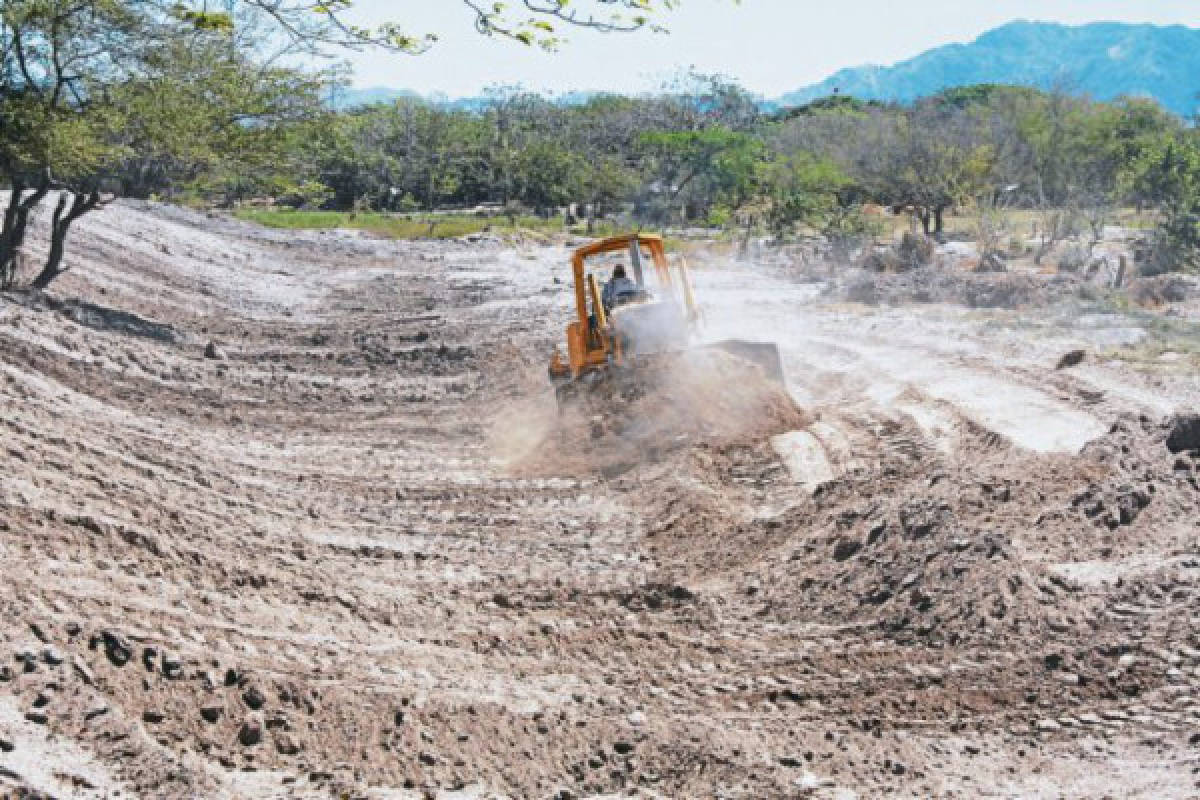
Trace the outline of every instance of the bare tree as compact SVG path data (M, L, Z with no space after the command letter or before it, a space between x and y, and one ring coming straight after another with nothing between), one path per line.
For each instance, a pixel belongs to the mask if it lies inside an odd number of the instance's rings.
M974 204L974 233L979 253L979 271L994 271L1003 269L1003 255L1012 232L1009 210L1009 197L1011 193L997 192L986 192L976 198Z

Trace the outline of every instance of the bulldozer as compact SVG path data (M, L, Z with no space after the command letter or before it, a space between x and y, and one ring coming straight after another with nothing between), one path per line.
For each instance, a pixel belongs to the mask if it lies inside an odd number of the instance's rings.
M702 322L685 259L679 258L673 266L667 258L663 238L657 234L631 233L597 241L576 249L571 257L575 317L566 327L566 358L556 346L548 370L560 410L579 399L602 397L604 402L643 392L670 369L670 362L683 354L703 350L721 350L741 360L750 368L761 369L767 378L783 384L780 355L776 344L732 339L696 347L693 342ZM596 268L627 272L625 279L602 288Z

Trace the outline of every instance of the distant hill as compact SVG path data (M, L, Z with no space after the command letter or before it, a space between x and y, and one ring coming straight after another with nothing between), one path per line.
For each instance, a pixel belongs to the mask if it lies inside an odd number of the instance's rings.
M396 89L385 87L353 88L342 87L334 90L329 100L329 105L336 110L344 110L378 104L391 103L401 99L423 99L421 95L415 91Z
M1110 100L1122 95L1151 96L1176 113L1188 118L1200 112L1200 29L1185 27L1103 23L1074 26L1040 22L1018 21L991 30L970 43L941 46L889 67L870 65L841 70L824 81L787 94L777 100L778 106L799 106L836 92L870 100L908 102L953 87L984 83L1005 83L1049 89L1060 86L1074 94L1086 94L1098 100Z

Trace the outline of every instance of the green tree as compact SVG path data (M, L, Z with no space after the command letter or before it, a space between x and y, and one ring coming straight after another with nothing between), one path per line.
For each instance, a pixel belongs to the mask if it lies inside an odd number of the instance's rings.
M595 223L598 216L603 216L631 193L637 182L636 172L627 165L619 156L602 155L597 157L583 158L579 166L579 196L587 205L588 233L594 231Z
M760 138L745 134L736 134L728 139L727 146L713 158L708 181L713 188L714 202L710 220L740 231L740 250L744 252L756 227L761 223L764 212L764 176L767 165L768 152L765 144Z
M584 170L584 161L562 145L549 140L543 140L526 147L519 156L516 167L516 199L543 214L549 213L553 208L566 205L579 197L583 188Z
M120 148L113 138L122 121L109 96L135 75L143 62L146 43L164 35L171 21L145 12L122 0L6 0L0 9L0 119L4 123L0 137L0 178L12 188L0 233L0 277L8 284L14 279L17 253L23 245L29 212L54 188L60 192L52 217L50 258L60 262L64 238L72 222L101 203L100 185L96 178L102 166L120 156ZM56 273L57 265L50 265L34 282L44 286Z
M1143 270L1153 273L1180 270L1195 270L1200 267L1200 138L1194 130L1160 136L1131 167L1126 178L1132 191L1141 197L1149 199L1161 214L1161 220L1155 232L1155 240L1150 263L1143 265Z
M800 226L806 226L826 236L837 250L844 254L856 238L867 232L869 227L858 210L856 188L850 177L833 161L803 152L798 152L789 157L776 160L767 167L765 177L768 190L767 220L769 229L777 241L782 242Z
M123 122L114 142L121 147L121 158L109 168L121 194L144 197L153 194L173 196L186 191L209 203L231 205L253 194L300 195L308 193L305 163L309 138L331 114L324 109L321 98L327 80L324 74L254 64L245 54L249 41L234 49L223 39L189 37L167 40L148 52L139 78L113 90L110 101Z
M640 140L647 163L657 182L656 191L665 206L658 211L667 219L677 213L679 221L685 221L692 216L705 216L717 198L722 180L739 180L728 174L723 175L720 166L724 158L726 166L735 167L739 157L733 154L740 150L745 152L752 146L749 134L733 131L723 126L691 131L651 132L643 135Z
M286 68L254 64L250 57L261 42L220 29L201 28L174 7L130 0L7 0L2 18L7 35L0 105L5 121L0 167L12 188L3 232L0 259L9 266L22 243L28 209L51 191L58 193L51 215L48 258L31 285L43 289L64 271L66 239L73 223L123 189L142 194L183 183L214 181L223 172L244 182L273 175L277 192L286 187L288 139L279 126L318 114L321 77ZM6 265L4 275L11 282L14 269ZM226 191L238 190L226 180Z

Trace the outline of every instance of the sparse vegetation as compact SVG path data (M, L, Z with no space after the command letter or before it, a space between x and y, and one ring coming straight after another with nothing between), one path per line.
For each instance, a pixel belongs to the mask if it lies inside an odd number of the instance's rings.
M305 210L283 208L273 209L241 208L234 213L238 218L275 228L303 230L355 229L395 239L453 238L475 233L529 231L548 233L572 229L576 232L586 232L586 225L566 226L562 217L517 216L466 214L397 214L381 212L360 212ZM597 235L604 235L617 231L611 221L595 224L592 231Z

